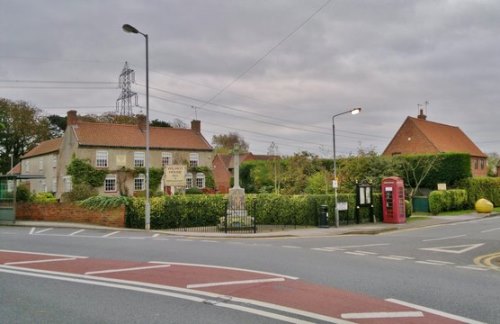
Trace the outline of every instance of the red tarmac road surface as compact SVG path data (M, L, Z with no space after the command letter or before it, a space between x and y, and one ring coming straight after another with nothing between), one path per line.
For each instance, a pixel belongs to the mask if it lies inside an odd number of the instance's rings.
M112 280L136 285L141 284L153 284L166 290L175 289L193 294L217 294L224 299L251 301L265 307L270 304L297 310L297 315L304 312L318 314L318 319L325 318L338 319L338 322L355 323L454 323L475 322L460 317L423 308L405 306L398 303L324 286L312 284L289 276L241 269L222 267L164 262L140 262L94 259L83 257L52 254L43 254L15 251L0 250L0 269L33 270L56 275L80 275L87 279Z

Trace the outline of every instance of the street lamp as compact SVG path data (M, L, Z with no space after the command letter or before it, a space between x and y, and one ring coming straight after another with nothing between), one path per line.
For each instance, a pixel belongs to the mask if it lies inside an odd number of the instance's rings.
M146 173L145 184L146 190L145 213L145 229L150 231L150 202L149 185L150 167L149 163L150 155L150 142L149 101L149 61L148 38L148 34L144 34L134 27L128 24L124 24L122 28L125 32L130 33L140 34L145 37L146 53L146 148L145 165Z
M332 184L334 191L335 211L334 209L335 219L335 225L338 229L339 225L339 216L337 196L337 191L338 185L336 167L336 152L335 129L335 117L346 114L351 113L349 114L355 115L361 112L361 108L354 108L337 114L332 116L333 144L333 155L334 175L334 179Z

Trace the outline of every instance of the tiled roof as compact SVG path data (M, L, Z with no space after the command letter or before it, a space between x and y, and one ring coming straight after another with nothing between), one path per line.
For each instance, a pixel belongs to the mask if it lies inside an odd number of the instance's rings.
M79 144L83 145L107 147L145 147L146 141L146 133L142 131L137 125L82 122L78 122L77 126L72 126L75 132ZM211 146L201 134L190 129L155 127L150 127L150 148L198 150L212 150Z
M62 138L56 138L54 139L48 140L40 143L34 148L25 154L22 158L26 158L43 155L58 151L62 141Z
M409 121L413 122L416 126L440 152L447 152L468 153L473 156L482 157L488 156L482 152L467 136L459 127L433 122L418 118L408 117Z

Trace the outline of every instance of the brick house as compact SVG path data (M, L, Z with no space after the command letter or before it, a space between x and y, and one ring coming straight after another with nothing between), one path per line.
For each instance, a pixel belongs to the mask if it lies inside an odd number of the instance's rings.
M146 128L145 117L139 118L138 125L86 122L78 120L77 111L68 111L67 118L67 128L61 138L43 142L23 156L21 160L21 174L37 174L46 176L44 180L30 181L30 189L35 192L47 191L56 193L56 197L60 197L62 193L70 191L72 187L71 176L66 175L66 167L74 156L80 159L88 159L95 168L109 171L102 187L98 188L100 194L109 195L117 195L125 193L131 195L135 192L145 190L145 174L134 175L133 170L137 167L144 167L145 159L145 146ZM201 122L194 119L191 123L191 129L156 127L150 127L150 167L159 168L173 164L183 164L189 167L206 167L210 169L213 158L212 148L201 133ZM201 188L205 187L205 174L188 172L186 176L186 188L196 186ZM171 188L162 188L167 192Z
M402 125L384 151L382 155L391 156L402 154L422 154L445 153L466 153L471 155L471 171L473 176L486 176L488 171L487 162L487 155L482 152L459 127L428 121L422 110L417 118L407 117Z
M213 160L212 164L212 168L217 191L219 193L228 193L230 188L231 178L233 177L234 167L234 156L231 154L216 154ZM240 164L246 161L257 160L268 160L279 159L279 156L271 155L255 155L249 152L247 153L243 153L239 155Z

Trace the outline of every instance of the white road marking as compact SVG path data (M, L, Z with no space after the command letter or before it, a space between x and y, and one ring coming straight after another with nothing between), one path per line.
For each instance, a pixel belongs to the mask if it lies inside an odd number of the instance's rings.
M212 243L219 243L219 241L211 240L201 240L201 242Z
M377 312L355 313L347 313L341 314L341 318L348 319L365 319L388 318L407 318L422 317L425 315L419 311L402 311L400 312Z
M219 286L235 285L252 284L258 283L277 282L281 282L286 280L283 278L271 278L269 279L260 279L248 280L234 281L222 282L218 282L199 284L190 284L185 287L189 289L198 288L212 287Z
M120 231L116 231L114 232L113 232L106 234L102 236L104 238L109 237L118 233L120 233Z
M486 271L490 270L487 268L485 268L473 265L469 265L471 266L456 266L456 268L459 268L471 270Z
M378 256L378 258L392 260L402 261L405 260L412 260L416 258L403 256L390 255L388 256Z
M425 260L428 262L441 263L439 264L452 265L456 263L451 262L436 260Z
M31 235L34 234L34 233L36 229L35 227L32 227L29 234Z
M42 270L38 270L30 269L31 272L23 271L26 269L17 269L13 267L10 269L0 265L0 272L64 281L80 283L142 292L182 299L197 302L204 303L206 299L186 294L195 294L212 298L221 298L228 297L218 294L169 286L116 279L97 277L90 277L90 279L83 275L79 275L53 272ZM317 320L340 324L354 324L356 323L341 319L292 308L244 298L232 297L231 301L239 303L263 307L272 310L311 318ZM224 303L219 303L214 306L229 308L246 312L279 320L285 320L291 323L309 323L300 321L293 317L288 317L270 312L254 309L247 307ZM138 283L143 287L137 287ZM172 292L165 291L166 288Z
M426 261L414 261L417 263L421 264L434 265L439 266L443 266L446 264L432 262Z
M194 240L190 239L176 239L176 241L185 242L190 242Z
M494 228L490 229L481 231L481 233L486 233L495 231L500 230L500 228Z
M86 230L83 229L81 229L79 230L74 232L68 235L71 236L72 236L80 233Z
M283 245L282 248L298 249L302 248L299 246L288 245Z
M446 237L438 238L422 240L422 242L435 241L446 240L455 238L464 237L468 235L463 234L465 235L461 235Z
M51 262L66 261L70 261L78 259L76 258L59 258L57 259L53 259L35 260L23 261L9 262L4 264L7 265L16 265L27 264L40 263Z
M311 250L319 251L328 252L343 251L345 249L333 248L311 248Z
M378 253L371 252L367 251L356 250L355 252L360 253L371 255L377 255Z
M343 253L347 254L361 256L366 256L367 254L356 252L346 251Z
M147 263L160 264L167 264L183 266L193 266L209 268L228 270L232 270L252 273L268 275L294 280L296 280L300 278L296 277L285 275L269 272L245 269L232 267L218 266L201 264L187 263L170 262L154 261L150 261Z
M0 252L15 253L33 255L52 256L58 257L73 258L80 258L84 259L85 258L89 258L86 256L77 256L71 255L55 254L51 253L35 252L31 252L14 250L10 250L0 249Z
M102 274L108 273L123 272L141 270L146 270L158 268L166 268L171 266L169 265L158 265L154 266L150 266L134 267L130 268L114 269L95 271L86 272L85 275L89 275Z
M396 299L390 298L385 300L386 301L405 306L436 315L470 324L486 324L486 323L474 320L460 316L433 309L415 304L410 303Z
M51 230L54 228L48 228L41 230L37 232L33 232L33 234L40 234Z
M463 245L451 246L447 246L428 248L420 248L420 250L424 250L438 252L451 253L456 254L460 254L466 252L484 245L484 243L480 243L478 244ZM461 248L462 249L457 249L457 248Z
M153 238L155 238L159 236L161 234L155 233L157 234L152 235Z

